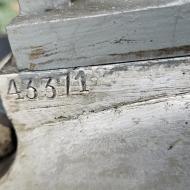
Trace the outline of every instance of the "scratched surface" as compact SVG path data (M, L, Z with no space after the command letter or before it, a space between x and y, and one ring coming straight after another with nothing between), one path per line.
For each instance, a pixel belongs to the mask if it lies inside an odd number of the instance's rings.
M190 77L190 57L118 64L102 66L80 67L76 69L64 69L34 72L25 72L1 75L0 86L0 91L5 108L16 129L19 143L16 158L10 170L0 181L0 190L18 190L41 190L45 188L49 190L60 190L64 189L73 190L93 190L100 189L123 190L127 189L132 190L188 190L190 183L189 179L190 173L190 130L189 126L190 120L190 89L189 85Z
M18 65L18 70L43 70L93 65L105 64L129 61L140 60L189 55L190 51L189 45L190 43L190 11L190 5L189 1L182 1L181 3L171 4L167 6L159 6L145 9L133 10L130 11L126 9L116 10L94 9L88 7L82 12L80 8L75 10L68 10L61 12L54 11L42 16L18 17L13 24L8 27L9 40Z
M42 113L46 118L45 122L51 122L55 119L48 117L50 113L54 115L54 118L68 120L72 118L78 117L84 113L96 112L109 109L111 107L115 107L140 101L144 101L161 97L165 97L180 94L184 94L189 93L190 89L189 84L190 77L189 66L189 58L177 58L175 59L171 59L130 63L126 63L115 65L115 64L104 66L80 67L77 69L68 69L52 70L40 72L26 72L18 74L6 75L6 77L1 77L1 82L2 88L1 92L6 98L5 104L13 105L9 109L9 114L16 113L19 105L20 115L14 114L15 120L17 122L22 114L22 123L28 128L33 127L33 120L28 124L28 118L32 114L36 121L39 125L44 123L44 118L36 112L34 115L33 110L42 110L46 109L50 111ZM28 109L27 113L32 112L27 117L26 113L26 109Z
M0 185L0 190L15 190L16 187L20 190L40 190L44 189L51 190L53 189L58 190L66 189L71 190L93 190L100 189L105 190L109 189L114 190L116 189L121 190L129 189L138 190L188 190L190 183L189 179L190 173L190 151L189 147L190 139L190 132L189 123L190 113L189 109L190 101L190 96L186 96L148 101L147 102L114 108L96 113L84 114L78 118L67 121L63 119L56 119L54 122L45 124L39 126L35 119L34 114L38 113L45 122L47 119L44 115L49 109L36 109L31 112L25 111L25 115L18 114L20 110L14 114L22 118L28 116L28 123L32 122L33 128L28 130L26 126L18 123L16 126L19 139L19 145L16 158L8 174L1 178ZM50 112L48 117L55 117ZM60 107L59 112L64 108Z

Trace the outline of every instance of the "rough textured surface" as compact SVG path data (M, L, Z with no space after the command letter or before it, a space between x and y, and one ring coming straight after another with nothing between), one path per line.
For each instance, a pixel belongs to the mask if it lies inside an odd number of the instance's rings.
M65 7L66 5L67 9L70 4L70 0L45 0L35 1L29 0L31 1L25 0L19 0L21 14L23 15L38 14L43 14L43 13L53 9L61 9Z
M135 104L131 106L121 106L120 108L107 110L102 112L83 115L77 119L67 121L59 120L39 126L36 121L35 128L31 130L26 130L26 127L21 124L16 125L18 131L20 142L19 148L15 162L8 175L3 178L0 189L14 190L15 188L33 190L40 190L45 188L48 190L60 190L64 189L75 190L117 189L122 190L126 189L141 190L188 190L190 184L189 180L190 172L190 153L189 144L190 142L189 115L190 96L180 97L161 99L140 104ZM37 112L42 115L49 110L45 109L42 111L33 109L33 113ZM35 118L31 116L29 122L34 122ZM48 117L53 117L50 113Z
M60 190L94 190L98 189L125 190L188 190L190 185L190 126L189 63L189 58L178 58L146 62L125 63L117 65L97 66L76 69L21 73L1 76L0 84L1 94L5 107L17 130L19 144L16 159L8 174L1 178L0 185L0 190L34 190L51 189Z
M62 118L66 120L76 118L85 113L97 112L127 104L131 104L135 102L166 97L178 94L190 93L189 81L190 77L189 58L177 58L164 60L137 62L132 63L114 64L103 66L82 67L75 69L68 69L52 70L40 72L28 72L6 75L1 77L1 90L2 96L6 96L7 102L10 105L8 113L13 119L12 113L14 113L14 120L15 122L21 119L26 128L34 127L34 122L38 122L38 126L48 122L52 122L56 119ZM35 119L36 120L28 122L32 114ZM37 112L33 112L33 110L38 110L42 111L43 116ZM43 113L44 109L49 110ZM18 109L20 113L18 115ZM51 117L48 115L54 115ZM44 122L44 116L46 119Z
M181 0L166 0L168 1L162 0L133 0L43 0L37 1L19 0L21 9L21 14L24 15L44 14L44 12L47 12L52 10L53 9L64 9L64 11L68 10L68 9L72 10L73 9L79 9L82 11L90 7L93 9L98 9L101 7L105 9L111 8L112 9L122 9L124 8L130 10L136 10L136 9L159 6L165 6L169 4L177 4L187 1Z
M18 65L18 70L43 70L84 66L139 60L144 60L156 58L160 58L182 56L190 54L189 40L190 32L190 1L177 1L177 3L137 10L129 10L124 6L119 10L105 10L104 6L96 9L87 6L85 10L78 9L56 12L51 12L42 16L18 17L13 24L8 27L9 40Z

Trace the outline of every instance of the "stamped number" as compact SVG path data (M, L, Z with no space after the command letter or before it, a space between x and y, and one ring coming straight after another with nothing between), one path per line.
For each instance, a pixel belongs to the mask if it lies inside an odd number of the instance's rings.
M75 78L75 80L81 79L81 84L82 88L81 92L87 91L86 79L86 75L85 75L84 71L79 71L79 72Z
M26 98L32 99L36 99L38 95L37 89L32 86L32 80L29 80L27 88L28 92L26 96L28 97Z
M18 85L14 79L9 80L8 93L6 94L11 95L16 95L19 97L16 99L22 99L25 97L30 100L33 100L43 96L49 99L54 99L57 95L58 91L56 89L56 84L53 83L54 78L50 77L44 77L46 78L41 78L40 80L44 80L45 79L45 86L41 86L39 90L37 87L36 88L34 84L35 84L34 79L23 79L25 80L20 83L22 84L26 84L25 83L24 81L27 80L27 85L20 85L23 87L18 88L17 85ZM79 80L80 84L80 88L81 88L80 92L88 92L87 87L86 75L84 71L80 70L73 76L69 71L58 77L62 77L62 76L66 77L66 83L62 84L64 85L62 86L66 88L66 95L70 95L71 93L71 89L72 81L75 80ZM39 94L42 93L44 94Z
M56 88L55 87L51 85L52 80L53 79L49 77L47 83L45 87L47 89L51 89L52 93L51 97L50 95L49 97L47 93L46 92L46 97L52 99L56 97L57 91L56 93Z
M17 99L21 99L21 97L20 93L21 93L18 89L16 83L14 79L11 79L9 83L8 90L7 94L10 95L17 95Z

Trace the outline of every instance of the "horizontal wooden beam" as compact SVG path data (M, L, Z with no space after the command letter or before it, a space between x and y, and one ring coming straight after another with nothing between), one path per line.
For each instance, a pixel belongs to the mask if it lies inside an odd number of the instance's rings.
M190 58L178 58L155 61L151 61L117 64L113 64L105 66L79 67L78 69L66 69L32 72L26 72L1 76L0 89L1 94L4 100L4 103L10 105L8 113L13 114L19 107L20 111L28 109L28 113L33 110L42 110L46 109L50 111L44 113L46 116L46 122L52 122L52 118L58 118L66 120L73 118L78 117L85 112L88 113L97 112L120 106L162 97L173 96L177 94L185 94L190 92L190 87L189 83L190 75L189 68ZM33 116L40 125L44 123L44 118L36 112L38 114ZM22 121L29 129L33 123L28 123L28 118L23 116ZM18 121L18 118L14 118L13 121ZM53 115L53 117L49 117L49 115ZM30 113L28 117L31 117ZM25 110L21 115L24 114Z
M190 3L186 3L176 4L162 7L144 9L133 11L128 11L122 10L118 11L92 10L81 11L80 9L73 11L69 10L64 12L59 13L53 12L40 17L18 17L13 24L7 28L12 49L16 58L19 70L43 70L84 66L114 63L141 60L189 55L190 53L190 11Z
M20 7L20 11L21 15L27 15L40 14L44 14L42 13L47 12L53 9L62 9L66 6L67 8L70 3L70 0L43 0L37 1L29 0L19 0Z
M112 64L104 66L80 67L76 69L65 69L34 72L23 72L0 76L0 93L6 110L16 129L19 142L15 161L0 186L0 190L10 190L17 189L21 190L48 189L62 190L63 188L77 190L96 189L109 190L141 189L173 189L177 190L188 189L190 184L189 178L190 174L189 164L190 160L190 106L190 66L190 58L177 58L171 59L118 64Z
M118 1L112 0L42 0L38 1L26 0L19 0L21 12L21 15L34 15L43 14L52 10L59 9L64 9L64 11L67 9L80 9L81 11L82 12L88 9L106 9L104 10L111 9L123 9L132 10L145 8L152 7L165 6L169 4L177 4L181 3L181 0L167 0L167 2L164 0L135 0L130 1L116 0Z

